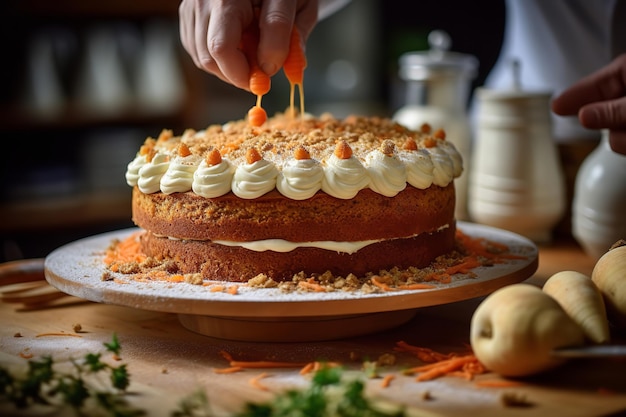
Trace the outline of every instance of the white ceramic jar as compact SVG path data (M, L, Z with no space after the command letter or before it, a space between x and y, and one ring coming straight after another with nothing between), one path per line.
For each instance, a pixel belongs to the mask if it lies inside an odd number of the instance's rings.
M538 243L548 243L552 238L552 230L564 213L566 197L564 179L556 145L553 141L551 116L549 104L551 95L546 92L529 92L516 89L508 90L494 90L479 88L475 91L477 103L476 135L468 191L468 209L470 217L475 222L515 232Z
M584 160L577 174L576 179L572 207L572 234L588 255L597 260L619 239L626 239L626 217L625 213L626 203L626 156L613 152L610 148L608 131L603 131L601 141L597 148Z

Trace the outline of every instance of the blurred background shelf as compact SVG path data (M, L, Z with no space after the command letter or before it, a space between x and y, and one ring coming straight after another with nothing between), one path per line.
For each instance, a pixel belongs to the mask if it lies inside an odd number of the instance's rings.
M25 13L31 16L36 16L46 18L65 18L70 17L82 19L86 17L92 17L100 19L105 18L144 18L147 16L155 16L159 15L167 17L177 17L177 13L179 2L171 0L135 0L131 1L123 0L92 1L76 0L57 0L53 1L45 0L20 0L14 2L18 12Z
M0 224L0 233L13 234L39 232L50 232L56 229L91 226L99 224L120 224L125 223L130 225L130 210L131 198L130 193L114 192L93 192L82 194L76 194L32 200L23 200L0 206L0 218L7 219L12 219L12 223L7 222Z
M197 69L179 42L178 0L118 0L96 1L72 0L6 0L1 3L0 45L5 59L0 86L0 131L6 155L0 170L0 261L43 256L59 246L84 236L131 226L130 189L124 181L125 168L147 136L157 137L163 128L179 134L188 128L201 129L210 124L242 118L255 102L255 97ZM503 0L486 0L477 5L463 0L423 0L418 13L407 13L406 1L355 0L317 26L307 44L308 67L305 73L306 110L315 114L327 111L340 118L352 113L387 116L395 112L404 93L397 79L397 59L402 52L429 48L426 39L430 30L441 29L450 32L453 50L478 56L481 66L474 85L480 85L498 54L502 34L504 10ZM288 83L281 72L272 79L272 90L262 101L270 114L286 109L288 102Z

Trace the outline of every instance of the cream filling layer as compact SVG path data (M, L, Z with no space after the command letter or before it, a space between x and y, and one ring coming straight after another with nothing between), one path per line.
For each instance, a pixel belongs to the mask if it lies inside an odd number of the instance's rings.
M281 239L268 239L244 242L224 240L214 240L210 242L226 246L239 247L258 252L262 252L268 250L281 253L288 252L301 248L309 247L333 251L340 253L352 254L369 245L389 240L402 239L410 239L418 236L421 234L415 234L410 236L391 239L378 239L358 241L322 241L300 242L293 242ZM448 223L438 228L435 233L448 228ZM171 237L167 239L176 240L187 240ZM155 234L154 236L165 237L160 235Z

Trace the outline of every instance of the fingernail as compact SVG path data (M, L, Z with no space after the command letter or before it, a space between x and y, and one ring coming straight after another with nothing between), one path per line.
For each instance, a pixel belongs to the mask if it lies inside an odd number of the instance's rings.
M277 67L275 64L271 63L264 63L262 64L261 65L261 69L268 75L274 75L277 71Z
M583 107L579 110L578 117L581 123L584 127L591 128L603 127L598 125L601 124L602 115L597 108L593 107Z

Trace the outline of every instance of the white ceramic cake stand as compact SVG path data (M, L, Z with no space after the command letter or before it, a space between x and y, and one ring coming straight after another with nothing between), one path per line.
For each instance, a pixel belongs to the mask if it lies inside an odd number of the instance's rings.
M527 279L536 271L538 264L538 249L532 241L514 233L477 224L459 222L458 227L470 237L482 237L508 246L511 253L523 257L492 266L474 268L475 278L457 274L449 284L438 284L433 289L389 291L384 293L366 294L360 291L350 292L341 291L318 293L283 292L278 289L250 288L241 284L235 296L226 292L212 292L208 286L160 281L140 282L122 274L112 274L117 280L102 280L103 274L109 272L103 262L104 252L114 239L122 239L139 230L135 228L106 233L79 240L56 249L45 258L45 275L48 282L63 292L91 301L148 310L177 314L182 325L188 329L207 336L232 340L270 342L318 341L356 336L388 329L401 325L414 317L418 308L456 302L486 295L501 287ZM224 282L225 287L234 284Z

